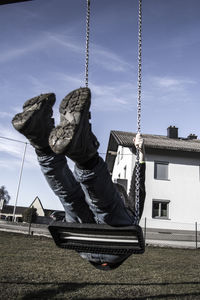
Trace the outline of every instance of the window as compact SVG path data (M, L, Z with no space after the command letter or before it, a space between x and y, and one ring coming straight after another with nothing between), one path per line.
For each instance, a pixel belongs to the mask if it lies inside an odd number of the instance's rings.
M169 217L169 202L171 201L167 200L153 200L152 209L152 218L159 218L168 219Z
M155 179L164 180L168 180L168 162L155 162L154 169L154 177Z

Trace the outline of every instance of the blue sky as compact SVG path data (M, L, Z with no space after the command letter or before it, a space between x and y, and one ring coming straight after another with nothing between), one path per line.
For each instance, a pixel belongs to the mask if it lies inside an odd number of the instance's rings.
M0 6L0 33L1 37L0 74L1 107L0 114L0 136L25 141L25 138L14 130L11 124L11 119L17 112L21 112L23 103L28 99L42 93L53 92L58 96L53 113L57 124L59 120L58 110L61 99L72 90L84 85L85 45L85 20L86 0L35 0L34 1ZM178 127L180 136L186 136L194 132L200 137L199 108L199 85L200 71L199 64L200 42L200 0L143 0L142 100L142 124L141 128L143 133L166 135L166 130L169 125L174 125ZM106 152L110 130L136 131L137 73L137 20L138 0L91 0L90 64L89 69L89 84L92 94L92 115L93 131L98 137L101 144L100 153ZM29 205L35 197L39 196L45 208L62 209L59 201L50 190L39 169L33 149L28 145L18 201L18 205ZM24 144L16 142L0 139L0 185L5 185L11 196L10 205L15 202Z

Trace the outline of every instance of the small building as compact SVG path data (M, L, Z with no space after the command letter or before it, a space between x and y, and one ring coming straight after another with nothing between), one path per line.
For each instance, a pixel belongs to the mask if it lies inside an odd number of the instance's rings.
M13 216L14 206L10 205L3 205L3 207L0 206L0 219L3 220L11 221L13 220ZM25 207L18 206L17 208L16 206L15 215L15 221L18 222L22 222L22 215L25 209L28 209Z
M180 229L193 230L196 222L200 223L200 141L195 134L191 134L185 138L178 137L178 128L172 126L168 127L166 136L146 134L142 134L145 141L146 163L146 197L145 206L140 226L144 226L144 221L149 228ZM111 131L107 150L106 161L113 180L123 184L128 193L132 175L136 159L135 148L133 144L134 133L118 131Z
M13 214L14 216L14 221L17 222L22 222L22 217L23 213L28 207L16 206L14 214L14 206L10 205L4 205L3 201L1 199L0 204L0 219L3 220L12 221L13 219ZM33 207L37 210L37 218L36 223L48 223L50 214L54 212L54 210L44 209L40 200L39 197L36 197L29 207Z

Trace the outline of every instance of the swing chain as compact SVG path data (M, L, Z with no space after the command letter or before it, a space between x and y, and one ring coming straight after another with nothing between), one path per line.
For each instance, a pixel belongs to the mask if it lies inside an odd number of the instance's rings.
M141 129L141 93L142 75L142 0L139 0L139 4L138 23L138 93L137 112L137 132L140 133Z
M85 59L85 86L88 87L88 77L89 61L89 42L90 26L90 0L87 0L87 6L86 23L86 42Z
M139 0L138 22L138 89L137 110L137 133L141 133L141 93L142 73L142 0ZM139 150L140 149L136 148L136 180L135 187L136 185L135 192L135 224L139 224L140 218L139 213L140 205L139 201L140 191L140 175L139 154Z
M138 88L137 109L137 133L141 133L141 92L142 70L142 0L139 0L138 21ZM89 45L90 23L90 0L87 0L87 4L86 25L86 40L85 61L85 86L88 87L88 81L89 59ZM137 147L136 152L136 178L135 199L135 225L139 224L139 202L140 180L140 176L139 155L139 150Z

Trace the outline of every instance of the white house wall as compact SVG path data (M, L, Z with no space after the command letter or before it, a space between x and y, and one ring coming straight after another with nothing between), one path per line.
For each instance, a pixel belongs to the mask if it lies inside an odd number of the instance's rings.
M146 153L146 200L143 214L140 225L144 226L145 219L147 223L147 227L152 228L177 229L194 230L194 223L200 221L200 159L195 159L184 157L160 155L155 155ZM129 148L120 146L118 148L118 156L115 161L112 177L113 180L119 178L119 173L121 179L124 179L123 172L125 165L127 169L127 174L126 178L128 181L128 191L129 191L132 173L135 162L135 156ZM152 218L152 200L169 200L169 219L160 219ZM162 180L154 179L154 161L164 162L168 162L169 180ZM122 152L124 154L122 158L120 156Z
M153 155L147 155L146 172L146 198L145 207L143 215L143 218L147 218L148 222L147 226L157 228L193 229L194 229L194 223L200 220L200 184L199 171L200 159L185 158ZM152 200L169 200L169 220L159 219L152 219ZM154 179L154 161L159 161L168 162L169 180L160 180Z
M45 216L45 214L42 205L41 207L41 203L38 197L37 196L31 206L32 207L33 207L38 210L37 211L38 216Z
M112 179L113 181L118 178L123 179L127 179L128 180L127 191L129 191L130 187L131 179L135 161L135 157L132 152L130 148L119 146L118 145L117 157L116 157L113 169ZM124 173L124 169L126 166L126 178L125 178Z

